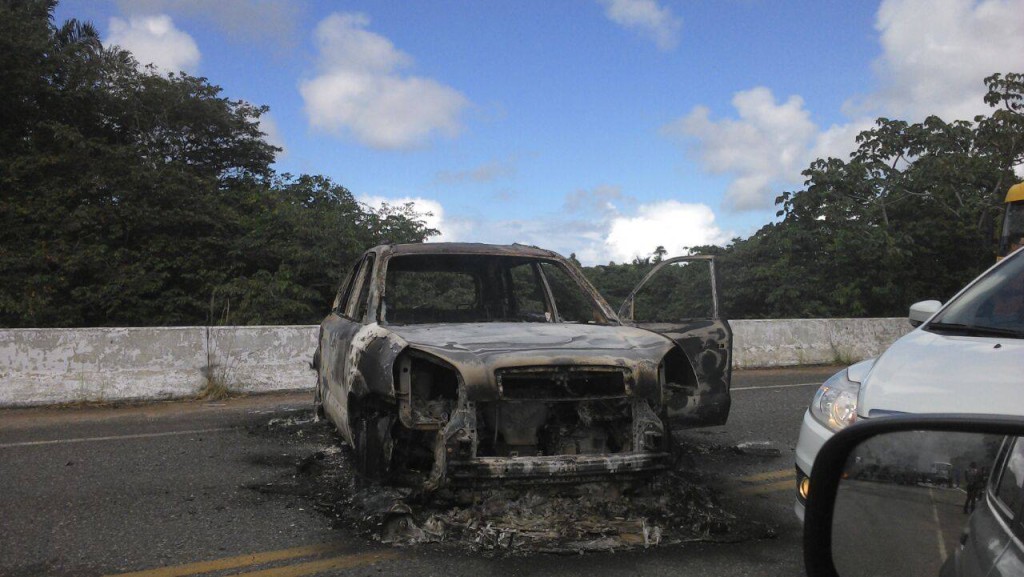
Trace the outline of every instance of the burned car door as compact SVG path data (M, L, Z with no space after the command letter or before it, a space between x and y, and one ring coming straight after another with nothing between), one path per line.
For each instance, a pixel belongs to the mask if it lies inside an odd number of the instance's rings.
M332 311L321 324L318 350L313 361L318 371L318 396L324 410L338 426L341 432L352 441L349 421L348 399L353 384L351 379L352 367L348 367L353 338L364 325L369 311L368 302L373 276L374 254L367 254L357 265L344 291L336 300Z
M709 256L691 256L667 259L659 263L643 278L626 299L618 313L623 323L664 335L676 343L678 350L667 355L659 368L659 375L662 385L662 404L668 424L674 428L717 425L726 423L730 407L730 392L732 345L732 333L729 324L720 314L714 257Z

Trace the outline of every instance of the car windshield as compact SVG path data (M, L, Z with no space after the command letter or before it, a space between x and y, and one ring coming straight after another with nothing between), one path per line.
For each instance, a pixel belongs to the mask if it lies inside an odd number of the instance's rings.
M1018 338L1024 337L1024 252L1019 252L981 278L967 290L947 306L945 310L929 323L925 329L935 332L949 332L982 336L1006 336Z
M486 255L416 255L392 257L388 262L380 318L388 324L461 323L486 322L562 322L608 324L608 319L597 302L558 261L522 257Z

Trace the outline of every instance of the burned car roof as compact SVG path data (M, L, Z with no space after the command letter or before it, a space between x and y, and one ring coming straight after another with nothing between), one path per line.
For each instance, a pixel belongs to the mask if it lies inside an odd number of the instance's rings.
M394 255L431 255L438 254L495 255L563 259L560 255L554 252L533 246L520 244L504 245L477 243L431 242L429 243L390 244L375 246L372 251Z

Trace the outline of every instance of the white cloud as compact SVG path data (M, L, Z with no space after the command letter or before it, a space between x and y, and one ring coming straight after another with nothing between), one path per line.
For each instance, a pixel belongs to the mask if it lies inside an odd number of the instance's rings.
M470 241L489 242L504 244L517 243L536 246L554 251L567 257L574 253L582 263L589 265L608 262L603 246L606 222L586 219L573 219L560 216L552 218L535 218L522 220L477 221L472 230L467 232L465 239Z
M417 212L431 214L423 218L427 226L440 230L442 234L429 240L437 242L478 242L496 244L527 244L553 250L565 256L575 253L584 265L606 264L610 261L629 262L635 257L649 256L657 246L665 246L669 256L683 255L688 247L710 244L724 245L732 236L718 228L713 210L704 204L686 204L672 199L645 204L624 212L612 205L611 200L632 202L613 186L600 186L591 191L580 191L567 195L563 211L547 218L493 220L488 217L449 217L440 201L417 196L389 197L377 195L358 196L357 201L378 209L383 202L396 207L411 202ZM576 209L568 210L574 204Z
M637 256L648 256L659 246L663 246L670 256L685 254L685 248L709 244L723 244L730 239L716 224L713 209L703 204L690 204L668 200L639 206L634 216L617 216L612 219L604 242L605 253L618 262L630 261Z
M669 8L660 6L656 0L599 0L605 7L605 14L608 19L617 24L631 30L638 32L654 41L658 48L664 51L670 50L677 45L682 22Z
M115 17L109 20L109 35L105 43L119 46L130 51L141 65L154 64L161 72L174 72L183 71L194 73L198 67L200 60L200 52L196 43L189 34L176 28L170 16L162 14L146 16L134 16L127 20Z
M813 147L808 155L806 164L817 158L832 158L848 159L849 155L856 147L856 138L859 133L874 128L875 122L873 118L862 117L858 119L845 124L833 125L818 134Z
M671 199L638 206L634 211L623 213L604 205L583 208L579 214L561 213L558 217L480 222L463 232L463 240L506 244L515 242L547 248L566 256L574 253L583 264L589 266L611 262L630 262L636 257L647 257L659 246L664 246L670 256L683 255L688 247L710 244L724 244L731 238L715 224L715 217L711 208L701 204L686 204ZM595 210L604 212L602 218L592 218Z
M726 193L725 205L740 210L763 208L772 198L772 187L781 183L793 183L807 164L818 135L818 128L810 119L802 99L793 95L784 103L777 103L770 90L762 86L738 93L731 100L739 119L712 120L708 108L696 107L686 116L665 127L663 131L668 134L695 138L700 144L699 153L704 166L713 173L728 173L736 176Z
M380 208L383 203L393 206L400 206L412 202L415 211L421 214L421 218L425 223L427 227L439 230L441 234L428 240L436 242L450 242L464 240L464 236L471 226L468 222L460 219L446 218L443 205L437 200L411 196L401 197L388 197L372 195L357 196L358 201L374 208Z
M664 127L663 133L691 138L705 169L716 174L728 174L733 177L725 196L725 206L738 210L769 208L782 188L802 184L801 172L815 159L829 156L846 159L856 147L855 135L873 126L876 117L883 116L917 122L934 113L945 120L970 119L991 110L983 101L985 77L996 72L1012 72L1024 69L1024 0L884 0L875 19L883 54L872 64L880 87L874 92L848 100L842 110L850 120L824 129L813 124L800 96L792 96L784 103L778 104L768 89L759 87L737 93L732 102L737 118L713 121L707 108L695 107L690 113Z
M461 93L432 79L398 74L397 69L411 65L411 58L394 47L389 39L367 30L369 20L365 15L337 13L326 18L317 26L315 37L319 52L320 73L315 78L299 83L311 126L339 134L349 134L362 144L378 149L402 149L423 145L435 132L454 137L460 130L459 115L469 102Z
M875 26L879 33L883 53L873 64L881 85L880 91L864 98L859 104L870 113L883 114L918 122L929 115L937 115L948 121L959 119L968 120L991 109L982 100L985 90L982 79L996 72L1015 72L1024 69L1024 0L884 0L877 13ZM851 110L857 110L857 104L851 102Z
M277 123L269 113L265 113L260 116L259 123L259 129L264 133L266 142L282 149L278 155L278 159L287 154L287 148L285 147L284 140Z

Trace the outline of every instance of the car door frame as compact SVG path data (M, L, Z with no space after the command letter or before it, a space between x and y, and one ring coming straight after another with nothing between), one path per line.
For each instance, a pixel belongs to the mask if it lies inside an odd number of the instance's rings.
M631 291L618 310L619 321L625 324L660 334L672 340L685 355L691 367L696 383L695 390L663 382L663 404L666 409L666 418L672 428L684 428L725 424L731 405L730 387L731 383L733 334L729 323L721 314L718 290L719 284L715 257L710 254L668 258L658 262ZM682 262L695 263L706 263L709 268L712 302L711 316L663 323L636 322L634 318L636 296L648 283L669 266Z
M980 509L987 508L996 525L1006 530L1005 534L998 535L1005 541L1005 545L1000 547L999 553L990 559L985 559L991 562L980 567L991 575L1002 575L1001 569L1008 567L1019 567L1024 556L1024 500L1018 501L1014 510L1010 511L997 492L1003 477L1006 473L1011 459L1018 445L1024 446L1024 436L1010 439L997 459L976 509L970 520L970 532L968 537L973 536L976 541L979 535L977 514ZM983 547L977 547L980 552L989 553L993 542L989 538ZM1018 487L1017 491L1024 491Z
M352 433L349 422L349 401L352 385L352 367L348 366L353 338L369 321L374 312L368 301L362 308L359 303L365 298L371 301L372 293L371 289L376 275L375 267L380 261L377 254L371 251L366 253L354 264L352 273L345 285L344 293L339 292L331 312L321 324L318 352L318 381L323 409L341 432L352 443ZM356 318L361 310L361 318Z

